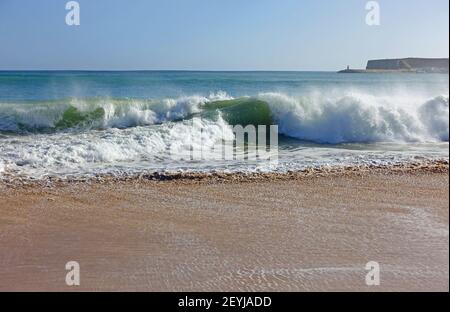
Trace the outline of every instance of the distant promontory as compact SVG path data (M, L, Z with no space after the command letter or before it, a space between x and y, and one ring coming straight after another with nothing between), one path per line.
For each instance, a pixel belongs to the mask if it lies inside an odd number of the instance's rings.
M386 59L370 60L368 61L366 69L352 69L348 66L346 70L339 71L339 73L366 73L389 72L396 72L419 73L449 73L449 58L404 58L402 59Z

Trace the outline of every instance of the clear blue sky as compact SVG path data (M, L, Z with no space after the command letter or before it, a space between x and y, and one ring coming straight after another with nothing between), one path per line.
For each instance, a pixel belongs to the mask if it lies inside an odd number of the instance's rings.
M379 0L381 8L381 26L371 28L365 24L365 0L79 0L81 8L81 26L70 27L65 24L65 0L0 0L0 69L104 69L117 70L132 69L265 70L337 70L348 64L354 67L364 67L367 59L411 56L432 57L449 57L449 0Z

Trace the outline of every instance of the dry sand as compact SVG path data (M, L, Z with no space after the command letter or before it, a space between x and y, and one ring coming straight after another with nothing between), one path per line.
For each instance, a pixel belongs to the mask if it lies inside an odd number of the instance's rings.
M391 169L345 173L268 177L237 181L233 178L168 181L154 181L134 179L124 181L63 183L49 188L38 185L14 187L0 181L0 290L55 291L296 291L449 291L449 181L448 164L437 169L395 171ZM65 285L65 263L74 260L81 265L81 286L69 287ZM381 265L381 285L368 287L365 283L365 263L376 260Z

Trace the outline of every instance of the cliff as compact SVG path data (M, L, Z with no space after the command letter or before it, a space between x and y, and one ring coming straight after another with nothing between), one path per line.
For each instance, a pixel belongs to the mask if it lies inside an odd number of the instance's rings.
M368 61L366 69L368 71L397 71L412 72L449 73L449 58L404 58L402 59L390 59L372 60Z

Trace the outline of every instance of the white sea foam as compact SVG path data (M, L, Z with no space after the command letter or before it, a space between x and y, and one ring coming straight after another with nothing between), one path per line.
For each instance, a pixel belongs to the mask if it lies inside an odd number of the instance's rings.
M175 99L151 100L112 100L108 99L80 100L74 99L66 103L22 104L0 104L0 131L15 131L24 125L30 127L54 127L68 107L74 107L81 112L91 112L100 107L105 112L94 127L72 131L39 132L26 135L5 135L0 138L0 174L6 170L35 177L50 175L85 175L102 173L174 170L223 171L288 171L313 166L364 164L382 164L419 158L448 158L449 122L448 118L449 102L448 95L431 97L401 94L378 96L361 92L351 91L325 94L313 93L296 96L279 93L262 93L256 97L268 103L273 122L278 124L280 132L286 136L317 143L374 143L332 146L308 143L294 147L280 145L279 165L274 167L270 164L252 164L236 161L217 161L216 155L204 154L204 160L194 162L169 156L169 151L181 155L188 153L192 148L206 150L222 139L233 140L233 133L225 131L227 125L222 118L202 119L192 121L188 117L203 110L205 104L218 100L229 100L233 98L223 93L207 96L188 96ZM197 129L202 129L201 136L191 133Z
M380 96L354 91L331 93L330 94L314 93L298 96L291 96L280 93L263 93L256 97L268 103L274 123L278 124L281 133L299 139L320 143L373 142L426 142L449 141L449 101L448 94L429 98L420 95L396 94ZM208 97L198 96L187 96L173 99L151 100L116 100L107 98L86 100L72 99L62 103L14 104L0 104L0 131L20 132L21 129L30 130L42 128L55 128L65 117L64 115L68 108L76 108L76 113L89 120L82 127L101 129L156 125L178 120L182 120L202 111L204 105L213 101L232 99L223 92ZM101 108L101 115L93 117L89 115Z
M322 94L311 94L307 96L293 97L278 93L269 93L261 94L259 98L269 103L274 121L278 124L280 132L288 136L304 140L322 143L375 142L429 142L448 141L449 135L449 100L448 95L429 99L404 95L387 97L352 92L342 95L327 96Z
M91 99L78 99L76 98L58 101L35 103L30 104L18 103L0 103L0 131L18 132L22 129L26 130L45 129L55 128L60 121L63 120L64 114L69 108L73 108L81 115L86 115L95 111L101 109L103 113L101 118L96 118L89 120L84 126L103 129L112 128L127 128L137 126L145 126L183 119L195 113L200 112L203 105L212 101L225 100L233 99L224 92L213 93L206 97L197 95L153 100L97 98Z
M434 138L443 141L449 141L449 97L439 96L427 102L420 107L418 111L420 119L423 124L430 135Z
M166 123L162 125L121 129L113 128L84 132L67 132L6 138L0 141L0 159L7 162L10 166L12 172L24 173L39 177L46 175L57 174L96 173L121 168L136 169L161 168L168 164L176 164L170 160L175 158L183 160L170 152L182 155L189 155L191 149L208 151L219 140L233 140L233 134L226 125L222 118L216 121L211 121L203 119L187 120L177 123ZM202 156L207 160L213 156L206 153ZM4 165L0 161L0 170Z

